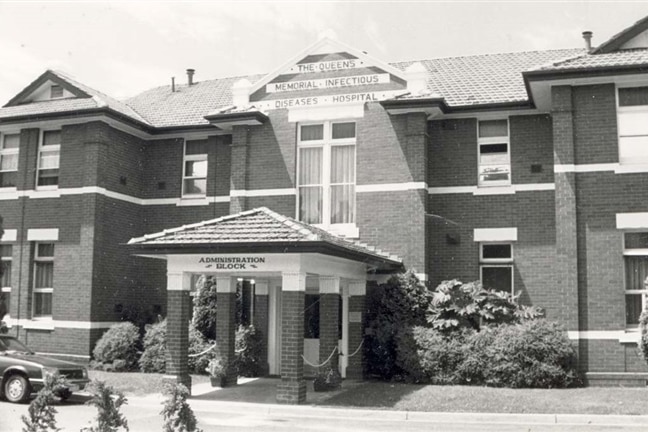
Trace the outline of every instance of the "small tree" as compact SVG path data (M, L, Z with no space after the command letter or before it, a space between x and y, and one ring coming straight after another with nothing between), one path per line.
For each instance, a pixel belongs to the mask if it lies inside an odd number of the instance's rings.
M44 386L38 393L36 397L30 404L28 411L28 416L24 415L20 417L24 424L23 432L40 432L59 431L60 429L56 427L55 415L57 414L57 410L52 405L55 400L55 392L61 387L65 386L66 382L65 378L55 373L55 375L46 375Z
M208 340L216 340L216 324L217 302L217 293L216 282L213 278L202 275L198 281L196 294L194 298L193 323L196 329Z
M93 380L89 387L93 395L91 399L86 404L95 406L98 410L98 414L95 420L96 424L88 428L84 428L82 432L117 432L121 428L126 431L129 431L127 421L120 411L121 406L127 403L125 396L120 392L107 385L103 381Z
M197 426L197 420L191 408L187 402L187 398L189 394L188 388L181 384L167 384L162 393L166 396L163 409L161 413L164 419L164 432L202 432Z

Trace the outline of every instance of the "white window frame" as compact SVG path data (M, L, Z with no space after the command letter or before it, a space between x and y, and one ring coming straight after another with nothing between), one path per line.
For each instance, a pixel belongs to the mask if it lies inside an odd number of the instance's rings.
M626 269L626 262L625 257L636 256L648 256L648 249L644 248L626 248L625 241L625 234L634 232L639 234L646 231L622 231L623 245L623 270L624 310L624 317L623 321L627 330L638 330L639 326L637 325L629 325L625 316L625 307L627 307L627 303L626 296L629 294L641 294L642 304L642 310L646 310L648 299L648 289L643 289L637 290L638 289L627 290Z
M504 118L491 118L477 119L477 161L478 187L503 186L511 185L512 181L511 153L510 134L510 121L508 117ZM490 145L493 144L507 144L507 152L508 178L507 180L486 181L482 181L481 146L484 145ZM483 138L479 136L479 127L481 122L486 122L489 121L507 121L507 136L495 137L485 137ZM505 164L497 164L501 166Z
M12 263L12 273L13 271L13 263L12 254L8 257L0 256L0 263L4 265L4 263L8 262ZM0 286L0 292L5 293L11 294L12 289L11 285L9 286ZM13 244L0 242L0 246L11 246L11 252L13 255ZM6 319L10 321L10 304L7 304L7 314ZM10 283L12 282L10 277ZM4 274L3 277L4 279Z
M56 246L54 242L44 241L42 242L35 242L34 245L33 272L32 305L31 309L32 313L32 320L52 320L53 314L53 309L51 315L44 315L36 316L35 305L36 307L35 294L49 294L53 297L54 287L46 287L36 288L35 285L36 285L37 263L42 263L55 262L55 254ZM43 244L52 244L54 248L54 255L50 257L50 256L41 257L38 255L39 245ZM52 309L53 307L53 300L52 302Z
M508 268L511 273L511 285L510 294L515 295L514 252L514 244L511 242L480 242L479 247L479 279L483 286L483 268ZM508 245L511 249L511 256L506 258L484 258L483 251L485 245Z
M299 219L300 199L300 172L299 172L301 153L300 149L305 148L322 148L322 223L312 225L346 237L358 237L359 233L356 222L357 218L357 194L356 190L357 184L357 137L358 133L356 120L351 119L308 122L300 122L297 126L297 169L296 182L297 186L296 213L296 218ZM355 220L351 223L345 223L331 224L331 186L337 185L331 183L331 149L335 146L348 146L353 144L354 168L352 183L354 187L353 214ZM355 123L355 136L351 138L332 139L333 124L339 124L342 123ZM323 125L323 140L310 140L302 142L301 137L302 126L311 126L314 125Z
M618 156L619 164L625 166L644 166L648 171L648 156L643 158L637 157L634 155L628 155L622 156L622 144L623 138L634 138L645 137L647 141L648 141L648 130L644 133L638 134L622 134L621 127L622 122L621 117L625 114L638 114L645 117L645 122L648 123L648 105L626 106L621 106L619 93L621 89L648 87L648 83L642 84L617 85L615 92L617 112L617 130Z
M54 129L50 130L41 130L40 132L37 159L36 182L34 187L38 190L55 190L59 188L60 180L60 152L61 144L53 145L43 146L45 133L48 132L54 132L58 131L61 132L61 142L62 140L62 129ZM58 152L58 163L56 168L59 172L57 183L56 185L38 185L40 174L41 168L40 164L41 158L42 153L53 153ZM54 169L52 168L46 168L49 169Z
M207 194L207 182L209 170L208 153L200 154L187 155L187 143L193 141L204 141L202 140L189 140L185 139L183 145L183 150L182 183L181 187L182 191L182 198L189 199L199 199L206 198ZM195 194L185 193L185 180L193 180L201 179L205 178L205 194ZM205 161L206 165L206 171L205 176L188 176L186 172L186 164L191 161Z
M5 149L4 147L5 143L5 139L7 136L16 135L20 136L20 132L16 132L10 133L2 132L4 133L0 133L0 161L5 156L15 155L18 160L19 165L19 153L20 147L13 149ZM0 163L0 172L4 173L5 172L18 172L18 164L15 170L2 170ZM4 187L0 186L0 189L15 189L15 186Z

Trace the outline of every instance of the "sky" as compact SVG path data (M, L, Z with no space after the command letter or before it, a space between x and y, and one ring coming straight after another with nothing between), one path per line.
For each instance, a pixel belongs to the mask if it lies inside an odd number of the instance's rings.
M386 62L493 53L583 47L582 33L586 30L594 31L593 45L598 45L648 14L648 1L570 1L506 2L484 1L473 2L407 1L259 1L161 2L147 1L109 2L11 1L0 0L0 50L3 60L0 69L0 107L49 68L63 71L87 85L122 100L152 87L170 84L171 77L176 77L176 82L186 83L186 68L196 68L195 81L271 72L316 41L324 32L333 33L341 41Z

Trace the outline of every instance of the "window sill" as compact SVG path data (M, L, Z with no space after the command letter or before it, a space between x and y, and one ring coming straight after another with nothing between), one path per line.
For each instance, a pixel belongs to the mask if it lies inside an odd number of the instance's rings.
M61 194L58 187L50 188L52 187L37 187L34 192L30 194L30 198L60 198Z
M504 195L515 194L515 188L511 185L479 185L472 195Z
M202 197L182 197L176 205L177 206L205 206L210 204L209 200L205 197L200 196Z
M641 173L648 172L648 164L620 164L614 169L615 174L636 173Z
M0 188L0 200L7 199L17 199L18 197L18 192L16 187L3 187L5 188Z
M23 321L22 326L24 329L39 330L49 330L54 331L54 323L52 319L48 319L42 318L44 319L35 319Z
M313 225L316 227L324 230L334 235L345 238L354 239L359 239L359 228L354 224L338 224L336 225L331 225L327 226L323 225Z
M627 329L624 334L619 336L619 343L624 344L636 343L637 344L640 342L641 338L641 332L637 329Z

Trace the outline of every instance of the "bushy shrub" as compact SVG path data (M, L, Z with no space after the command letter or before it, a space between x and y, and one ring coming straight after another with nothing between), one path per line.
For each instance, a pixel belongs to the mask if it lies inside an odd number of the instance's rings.
M447 280L438 285L434 291L427 312L427 321L435 329L447 333L468 328L469 329L479 330L483 324L510 324L541 317L543 313L541 309L533 306L525 306L518 303L519 294L513 295L507 292L485 289L478 281L465 284L458 280Z
M466 355L458 371L464 382L500 387L563 388L577 384L576 363L576 352L564 329L555 323L544 320L533 320L514 325L505 325L487 328L470 336L466 342Z
M167 336L167 321L165 320L159 323L147 326L146 333L144 337L144 350L139 361L140 368L142 372L151 373L164 373L166 364ZM205 340L200 333L191 324L189 327L188 368L190 373L195 374L205 374L205 370L209 361L216 354L217 348L199 356L194 356L203 352L213 345L213 342Z
M639 344L639 349L644 359L648 364L648 310L644 310L640 316L639 323L640 327L641 337Z
M138 328L133 323L125 322L110 327L97 342L93 351L94 360L108 370L112 369L116 371L129 370L136 366L139 355L139 340L140 336Z
M262 338L259 332L252 326L239 326L236 332L235 345L235 365L240 376L249 377L258 377L262 371Z
M394 275L385 283L370 291L371 295L367 300L367 336L365 340L364 352L367 360L367 373L387 379L396 378L402 374L402 370L397 366L397 353L396 336L399 330L406 327L421 325L425 324L425 314L431 298L430 294L426 287L411 270L404 273Z
M466 337L471 333L469 331L456 333L451 336L445 335L437 330L420 326L415 326L402 329L397 334L397 364L406 374L406 379L410 381L437 384L456 384L460 382L460 377L455 373L464 358L464 345Z
M139 360L140 371L148 373L165 373L166 349L166 342L167 338L166 327L166 319L158 323L146 326L146 330L143 341L143 352Z
M217 302L217 289L215 279L202 275L198 281L196 295L194 296L193 323L194 327L202 334L206 340L216 340L216 324Z

